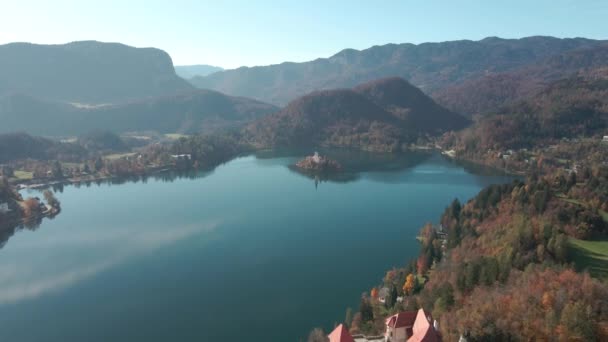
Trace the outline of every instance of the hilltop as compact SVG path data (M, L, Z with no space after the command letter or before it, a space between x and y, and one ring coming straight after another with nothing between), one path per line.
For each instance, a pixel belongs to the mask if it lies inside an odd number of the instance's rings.
M244 134L252 144L259 147L312 146L323 146L346 147L377 151L398 151L421 136L434 135L449 130L456 130L465 127L467 123L466 119L441 107L405 80L398 78L389 78L366 83L351 89L326 90L312 93L292 101L288 106L279 112L261 119L247 126Z

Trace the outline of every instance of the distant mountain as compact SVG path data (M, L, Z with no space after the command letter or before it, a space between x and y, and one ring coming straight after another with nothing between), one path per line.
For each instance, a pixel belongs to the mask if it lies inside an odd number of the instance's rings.
M225 70L220 67L208 65L183 65L181 66L175 66L175 71L177 75L185 79L188 79L197 76L206 76L215 72L221 71Z
M299 147L324 146L347 147L377 151L396 151L402 149L404 144L414 142L416 138L428 134L437 134L447 130L462 129L467 123L466 119L439 106L419 90L401 78L390 78L375 81L360 85L353 89L326 90L312 93L292 101L286 108L279 112L263 118L247 126L244 135L249 142L258 147Z
M27 159L50 160L56 160L69 161L78 160L87 155L88 153L82 146L70 143L63 143L40 137L31 136L25 133L9 133L7 134L0 134L0 164L14 160Z
M590 137L597 136L598 142L608 129L608 67L594 70L588 70L575 76L553 82L533 96L500 109L497 114L489 115L482 118L469 129L461 133L462 146L469 150L484 152L489 149L498 150L533 147L537 145L566 138Z
M40 100L30 96L16 94L0 97L0 132L25 131L31 134L49 136L75 136L97 130L106 130L117 132L153 130L163 133L179 132L184 133L195 133L242 126L249 122L278 110L276 107L250 99L227 96L214 91L194 90L174 95L140 100L122 104L93 106L76 106L64 103Z
M437 43L411 44L391 44L373 47L360 51L350 49L344 50L333 56L302 63L288 63L250 68L246 67L214 73L204 77L195 77L190 81L199 88L212 89L231 95L244 96L279 105L283 105L299 96L313 91L349 87L378 78L397 76L406 79L429 94L449 86L480 77L488 73L499 73L515 69L571 50L602 45L607 42L580 38L562 39L550 37L530 37L519 39L503 39L492 37L477 41L464 40Z
M608 43L595 47L578 49L558 54L508 72L492 73L441 89L433 94L433 98L441 104L452 110L469 115L497 112L500 108L516 101L520 101L537 94L553 81L569 77L582 72L608 66Z
M115 103L135 99L169 94L192 89L189 83L176 75L170 56L164 51L153 48L136 48L116 43L105 43L93 41L83 41L60 45L41 45L25 43L14 43L0 46L0 94L20 93L46 100L85 103Z

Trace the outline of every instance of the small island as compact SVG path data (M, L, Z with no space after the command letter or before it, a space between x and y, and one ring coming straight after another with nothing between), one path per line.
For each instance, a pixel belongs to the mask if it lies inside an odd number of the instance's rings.
M313 156L308 156L297 163L296 162L296 166L301 169L313 171L322 172L340 171L343 167L336 161L327 157L321 156L316 151Z

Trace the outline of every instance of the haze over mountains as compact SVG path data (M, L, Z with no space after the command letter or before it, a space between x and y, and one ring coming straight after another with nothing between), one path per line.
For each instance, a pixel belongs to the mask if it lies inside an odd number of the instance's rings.
M25 43L16 43L0 45L0 95L20 93L46 100L83 103L115 103L140 98L171 94L193 88L190 84L175 74L171 58L166 52L153 48L136 48L116 43L105 43L94 41L83 41L59 45L41 45Z
M198 90L176 74L170 56L164 51L152 48L136 48L120 44L84 41L60 45L39 45L23 43L0 45L0 132L25 131L31 134L54 136L78 135L92 130L101 129L117 132L153 130L165 133L192 133L209 131L220 128L233 128L266 114L276 111L276 107L252 100L227 96L211 90Z
M183 78L188 79L197 76L206 76L215 72L221 71L225 70L223 68L209 65L200 64L198 65L185 65L175 66L175 71L177 75Z
M606 44L606 42L581 38L563 39L536 36L518 39L504 39L491 37L478 41L461 40L438 43L427 43L416 45L407 43L376 46L361 51L346 49L328 58L320 58L306 63L292 63L288 62L277 65L254 67L250 68L246 67L219 72L203 77L195 77L191 81L196 87L213 89L227 94L250 97L278 105L284 105L298 96L317 90L351 87L363 82L385 77L402 77L430 95L444 88L491 73L507 72L523 66L541 61L551 56L578 49L594 47Z
M0 133L15 131L26 131L31 134L50 136L73 136L99 129L110 130L118 133L122 132L154 130L163 133L188 133L209 132L214 130L238 127L264 115L277 111L276 107L250 99L227 96L217 92L208 90L191 90L174 95L170 95L118 104L93 107L80 107L65 103L40 100L26 95L15 95L0 97Z
M390 44L359 51L348 49L328 58L302 63L287 63L269 66L220 71L190 79L197 86L216 90L199 90L177 75L169 54L154 48L135 48L120 44L88 41L57 45L42 45L15 43L0 46L0 132L25 131L31 134L54 136L78 135L99 129L117 132L153 130L163 133L193 133L240 127L280 110L276 107L253 99L232 96L246 96L281 105L290 103L282 112L249 126L248 133L255 144L273 146L284 143L295 144L303 141L342 146L352 144L387 150L423 135L462 128L466 121L451 112L466 115L495 113L504 107L531 98L540 93L554 81L608 66L608 42L581 38L561 39L550 37L531 37L519 39L503 39L491 37L478 41L460 41L418 44ZM176 67L183 76L212 71L208 65ZM384 79L352 89L355 85L379 79ZM427 96L435 99L443 108Z

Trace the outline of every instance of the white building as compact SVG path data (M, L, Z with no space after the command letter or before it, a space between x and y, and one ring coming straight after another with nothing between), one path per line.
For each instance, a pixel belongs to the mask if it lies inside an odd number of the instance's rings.
M0 213L6 213L11 211L8 205L8 203L0 203Z

